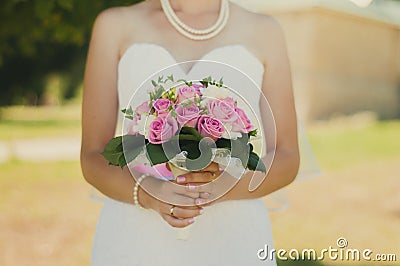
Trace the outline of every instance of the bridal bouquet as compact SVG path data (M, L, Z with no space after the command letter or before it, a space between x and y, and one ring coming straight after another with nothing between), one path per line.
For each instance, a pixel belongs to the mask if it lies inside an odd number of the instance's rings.
M112 139L106 146L102 154L112 165L123 167L134 160L152 165L167 163L175 177L186 172L200 170L206 167L213 161L225 166L232 165L237 168L266 172L265 164L253 150L253 146L250 142L250 138L257 136L257 130L253 125L243 109L239 108L235 99L229 96L229 92L222 80L216 81L209 77L199 81L175 80L172 75L165 78L159 77L158 81L152 81L153 88L148 91L149 98L134 109L130 107L122 111L127 119L124 125L125 131L123 135Z

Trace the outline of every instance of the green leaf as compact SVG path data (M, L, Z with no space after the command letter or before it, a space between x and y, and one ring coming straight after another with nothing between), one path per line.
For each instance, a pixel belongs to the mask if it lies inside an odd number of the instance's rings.
M152 80L151 82L154 87L157 87L158 85L156 81Z
M116 137L110 140L106 146L105 145L104 151L123 151L122 144L122 136L118 136L120 137Z
M123 153L122 148L119 148L123 146L122 145L120 146L114 148L116 149L111 149L109 148L104 150L101 154L106 158L110 165L113 165L118 166L119 164L119 159L120 157Z
M129 109L125 109L121 110L125 115L124 117L128 119L132 120L134 119L133 112L132 108L130 107Z
M195 141L191 141L189 142L185 142L184 145L181 146L181 151L186 151L187 153L187 158L191 159L189 160L194 160L200 157L201 153L199 149L199 142Z
M128 163L135 159L139 155L143 148L145 144L145 140L144 136L140 135L124 135L126 136L121 136L114 138L106 145L104 150L101 154L107 159L110 165L113 165L123 167Z
M122 151L104 151L101 153L109 163L110 165L119 166L119 159L123 153Z
M221 77L219 82L220 86L221 88L223 84L223 77Z
M208 144L204 141L199 144L198 148L189 148L191 149L188 153L188 158L191 160L187 160L186 164L186 168L190 170L198 170L202 169L206 167L211 163L212 155L211 146L207 145Z
M200 134L195 128L189 127L182 127L180 133L178 134L187 135L191 135L197 138L195 139L199 141L204 138L200 135Z
M222 138L220 140L219 138L216 142L217 148L226 148L230 150L231 148L231 140Z
M123 162L120 157L120 164L119 166L122 167L134 160L143 150L143 147L146 145L144 136L142 135L124 135L122 140L123 152L124 160Z
M123 154L122 153L118 160L118 166L120 166L122 168L127 165L127 161L125 155Z
M189 141L198 141L198 138L196 136L188 134L179 134L174 136L169 140Z
M256 153L252 152L250 152L249 157L248 164L247 162L247 167L249 170L256 171L260 171L264 173L266 173L266 167L264 163L259 157Z
M243 156L247 156L249 149L247 139L243 138L238 138L235 140L231 140L231 148L232 156L237 157Z
M210 75L209 77L205 78L201 81L200 82L203 86L207 88L209 84L213 83L212 82L212 79Z
M120 157L120 162L119 166L122 168L123 167L128 163L129 163L135 159L143 150L142 146L140 149L139 147L134 149L128 150L127 150L124 152L122 157L125 159L122 162Z
M122 141L123 149L125 150L130 149L134 149L138 147L144 147L145 143L145 138L143 135L137 134L139 135L126 135L122 136Z
M250 138L251 136L256 137L258 133L257 130L258 129L255 129L253 130L248 133L248 137Z
M155 89L154 96L154 100L160 99L164 93L165 91L163 87L158 88L156 91Z
M193 82L192 81L188 81L184 79L181 79L176 82L182 82L186 84L184 85L191 86L193 85Z
M122 145L122 144L119 139L112 139L114 140L110 141L101 154L106 158L110 165L113 165L118 166L119 164L119 159L122 154L123 154ZM119 143L119 144L117 143L118 141Z
M188 81L184 79L180 79L176 81L178 82L182 82L186 84L187 82Z
M158 144L154 144L148 143L146 146L146 152L147 156L150 161L152 165L155 165L167 162L169 161L168 157L165 154L162 145Z
M244 167L246 167L248 163L250 150L252 149L252 145L248 143L248 139L246 135L242 135L242 138L237 138L236 140L224 139L220 139L216 141L216 144L218 148L225 148L230 150L231 152L231 156L240 159Z
M128 116L129 115L133 115L134 113L132 107L130 106L127 111Z

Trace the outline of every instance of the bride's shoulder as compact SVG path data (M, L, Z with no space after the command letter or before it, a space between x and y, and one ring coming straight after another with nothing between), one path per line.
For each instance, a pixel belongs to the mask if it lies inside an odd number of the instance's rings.
M263 60L268 61L267 59L273 57L276 52L279 51L286 46L285 35L282 27L278 20L275 17L268 14L256 13L248 10L242 7L232 3L232 12L235 18L237 28L240 28L246 38L251 41L251 46L253 46ZM246 21L246 24L241 22Z
M140 15L143 14L143 10L146 8L143 3L139 3L134 5L113 7L106 9L99 13L94 23L98 22L111 23L112 25L117 24L116 26L122 26L127 27L125 26L131 25L136 21L134 20L139 20Z
M231 6L233 11L237 18L237 21L246 21L246 23L247 27L251 27L251 28L256 30L269 28L270 29L280 30L281 28L280 24L276 18L268 14L264 13L258 13L251 11L236 4L232 3Z
M127 37L132 35L132 32L135 32L135 28L137 25L141 25L144 18L144 12L147 8L144 3L141 3L129 6L112 7L104 10L98 14L94 22L93 29L93 34L98 35L108 36L109 39L113 39L119 46Z

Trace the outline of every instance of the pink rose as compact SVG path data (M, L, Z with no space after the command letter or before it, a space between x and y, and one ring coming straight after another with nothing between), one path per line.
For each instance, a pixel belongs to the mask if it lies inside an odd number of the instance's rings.
M230 97L227 97L221 100L228 104L235 107L235 109L237 105L235 100L234 99Z
M228 100L233 98L226 98L224 99L211 99L208 103L207 108L211 116L212 116L219 120L223 123L226 123L233 122L237 117L235 110L235 102L232 100Z
M157 117L150 123L149 128L148 139L150 143L155 144L159 144L163 143L167 141L173 136L175 135L178 130L178 125L176 120L169 115L165 116L167 117Z
M194 103L193 105L185 107L181 105L177 105L176 109L175 109L177 116L177 122L182 126L194 127L197 125L197 121L201 111L198 106L197 107Z
M146 101L144 102L136 108L135 113L139 115L145 114L149 114L151 110L150 106L149 108L149 103L150 102Z
M171 100L167 99L157 99L157 100L153 102L153 106L156 111L157 115L160 116L166 116L168 113L168 109L172 104Z
M199 84L192 84L192 87L198 90L198 91L201 97L200 89L205 87L203 86L205 85Z
M194 101L196 95L201 96L202 96L201 91L200 93L200 88L204 86L201 85L195 84L192 86L185 86L178 89L177 99L179 104L180 103L186 100L190 100Z
M247 133L251 131L253 129L253 125L252 125L250 120L242 109L238 108L236 108L237 118L232 124L232 131L237 132Z
M222 124L219 120L214 118L207 115L203 115L199 118L197 127L199 132L201 136L205 137L209 137L211 138L215 141L221 137L224 131L224 128Z

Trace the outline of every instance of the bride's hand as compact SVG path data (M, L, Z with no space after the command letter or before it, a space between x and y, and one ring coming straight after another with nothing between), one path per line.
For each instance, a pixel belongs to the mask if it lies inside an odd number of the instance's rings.
M205 168L199 171L193 171L178 177L177 179L177 183L181 184L202 183L200 184L208 183L216 179L220 175L219 164L212 162Z
M219 164L212 162L209 166L205 168L200 171L196 171L188 173L177 178L177 182L180 184L185 184L188 186L192 186L203 190L206 192L200 192L201 197L195 201L198 206L205 207L215 203L225 201L230 199L227 193L236 185L239 179L230 175L230 174L225 171L220 171Z
M213 200L217 198L214 192L215 185L211 182L218 178L221 174L219 164L213 162L205 168L199 171L195 171L182 175L178 177L176 182L179 184L184 184L191 187L195 188L199 190L200 195L198 199L196 199L196 204L200 206L208 206ZM204 184L208 184L206 187L200 186Z
M195 221L195 218L203 212L203 208L198 206L200 197L207 198L209 194L204 192L201 187L178 185L169 181L165 181L152 177L148 177L142 181L138 196L139 201L142 206L147 209L152 209L159 213L162 218L169 224L174 227L181 228L185 227L191 224Z

